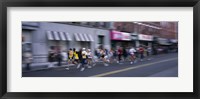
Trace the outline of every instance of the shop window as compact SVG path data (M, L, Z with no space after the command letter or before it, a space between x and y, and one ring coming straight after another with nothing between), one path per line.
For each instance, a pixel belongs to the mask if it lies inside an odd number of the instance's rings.
M25 52L32 52L32 43L26 43L22 44L22 51Z
M120 26L119 26L117 26L117 30L119 30L120 32L121 28Z
M98 44L103 45L104 43L104 36L98 36Z

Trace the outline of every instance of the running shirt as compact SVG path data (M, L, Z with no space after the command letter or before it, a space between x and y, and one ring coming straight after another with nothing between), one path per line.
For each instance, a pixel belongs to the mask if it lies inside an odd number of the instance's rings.
M140 47L142 48L139 48L139 52L142 53L144 52L144 48Z
M121 54L123 53L121 49L118 49L118 54L122 55Z
M101 57L103 57L104 59L105 54L104 50L102 50L100 51Z
M74 57L75 59L79 59L78 53L75 51L74 53Z
M129 51L130 54L133 55L135 54L133 53L137 51L133 48L132 47Z
M82 58L85 59L87 58L87 55L86 57L87 53L86 51L82 51Z
M72 58L73 56L73 51L70 50L69 53L69 58Z
M87 54L88 58L92 58L92 55L91 54L93 53L89 52Z

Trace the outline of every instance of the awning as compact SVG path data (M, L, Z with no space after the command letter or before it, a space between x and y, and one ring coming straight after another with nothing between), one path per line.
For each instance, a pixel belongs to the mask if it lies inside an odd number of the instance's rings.
M47 31L47 36L48 40L54 40L53 36L51 31Z
M79 34L80 41L85 41L84 36L83 38L83 34L79 33L78 36Z
M88 34L83 34L83 35L85 39L85 41L90 41L87 35Z
M86 41L87 42L94 41L94 40L91 35L88 34L78 33L73 34L75 35L75 40L78 41Z
M94 40L91 35L88 35L90 41L94 41Z
M48 40L57 40L70 41L72 40L70 37L68 33L64 32L51 31L47 31L47 36Z
M169 43L168 39L160 38L158 38L158 43L161 45L171 45L171 43Z
M75 35L75 40L77 41L81 41L79 36L76 32L74 35Z

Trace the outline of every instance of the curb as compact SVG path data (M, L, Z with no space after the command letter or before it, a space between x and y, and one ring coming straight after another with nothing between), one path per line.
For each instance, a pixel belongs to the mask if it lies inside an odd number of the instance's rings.
M26 73L30 72L39 71L45 70L52 69L64 68L70 66L75 66L75 64L70 64L70 65L56 66L43 68L31 70L26 71L22 71L22 73Z

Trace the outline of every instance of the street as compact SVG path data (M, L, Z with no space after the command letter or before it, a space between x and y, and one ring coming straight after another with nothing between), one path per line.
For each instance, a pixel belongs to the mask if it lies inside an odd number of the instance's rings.
M114 63L108 65L110 66L104 66L103 63L99 63L95 66L91 68L87 68L83 71L80 71L80 68L78 69L77 70L77 66L71 66L69 71L64 68L60 68L50 69L38 71L26 72L22 73L22 77L178 77L178 53L170 53L168 54L164 54L152 56L152 59L150 60L145 59L144 61L138 61L137 63L131 64L129 63L131 62L123 62L122 64Z

